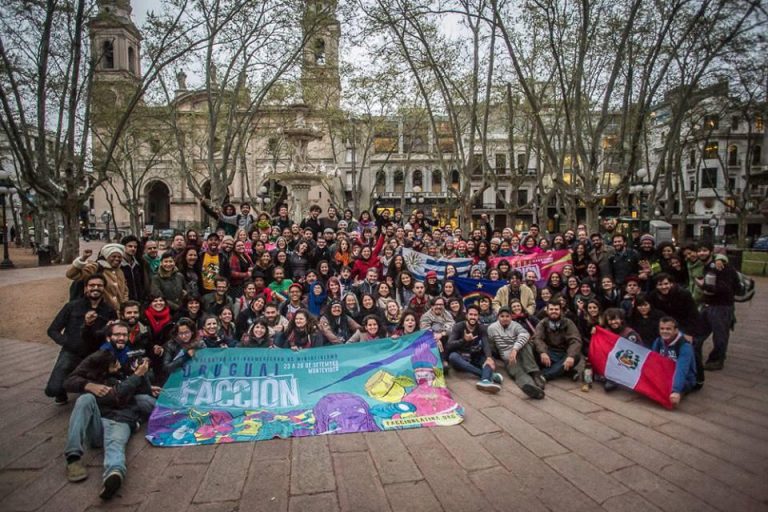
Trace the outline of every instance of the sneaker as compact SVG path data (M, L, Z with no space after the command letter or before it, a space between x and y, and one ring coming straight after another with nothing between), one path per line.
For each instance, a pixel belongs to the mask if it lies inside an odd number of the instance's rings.
M532 384L524 384L521 388L524 393L530 398L539 400L545 397L544 391L540 388Z
M107 475L103 483L103 487L99 495L100 499L108 500L112 498L121 486L123 481L123 477L118 471L113 471Z
M531 374L531 375L533 379L536 386L542 390L544 390L546 385L546 379L542 374L541 372L535 372Z
M82 464L81 460L78 459L67 464L66 472L68 481L73 482L79 482L85 480L88 476L86 467Z
M67 404L68 402L68 396L66 395L63 395L55 397L54 402L57 406L58 405L62 406Z
M499 385L503 384L504 378L502 374L495 371L492 375L492 382L493 382Z
M724 367L724 362L722 361L708 361L703 367L705 371L719 371L723 369Z
M492 382L489 380L485 379L477 382L476 387L478 390L493 394L497 393L502 389L499 385Z

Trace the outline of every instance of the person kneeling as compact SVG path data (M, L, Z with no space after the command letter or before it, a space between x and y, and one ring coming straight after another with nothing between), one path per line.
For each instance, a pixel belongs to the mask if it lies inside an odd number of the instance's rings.
M447 344L446 350L448 354L448 360L457 371L465 371L481 377L476 386L479 390L490 393L498 393L501 388L500 384L503 379L500 373L495 373L495 362L492 356L490 345L488 342L486 328L479 324L479 307L472 305L467 308L465 321L456 323L452 328Z
M696 388L696 367L693 347L684 337L683 333L679 330L677 322L674 318L667 316L660 319L659 324L659 330L660 336L653 343L651 350L676 362L675 370L670 398L672 405L676 407L680 402L682 396Z
M80 460L84 452L83 443L87 438L92 447L104 446L104 460L103 487L100 493L102 499L111 499L121 486L126 474L125 447L132 433L138 430L140 423L147 415L146 404L137 402L136 396L140 394L158 395L159 389L151 387L146 374L149 370L149 359L143 359L134 370L132 375L126 377L121 371L121 365L112 351L98 351L85 359L65 381L65 389L71 393L84 393L78 397L70 417L65 453L67 464L67 476L70 481L77 482L87 479L87 471Z

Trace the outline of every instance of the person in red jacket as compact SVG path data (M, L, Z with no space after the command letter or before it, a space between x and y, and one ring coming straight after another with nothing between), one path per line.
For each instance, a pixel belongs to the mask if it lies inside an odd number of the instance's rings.
M351 277L356 281L361 281L365 278L369 268L375 268L381 276L381 263L378 258L378 255L384 244L384 234L382 233L379 237L373 250L368 246L363 246L361 250L361 255L353 264Z

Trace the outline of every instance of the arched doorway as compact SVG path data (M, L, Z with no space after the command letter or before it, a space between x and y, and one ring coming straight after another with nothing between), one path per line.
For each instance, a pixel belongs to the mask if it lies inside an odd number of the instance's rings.
M267 211L271 216L275 216L278 212L280 205L287 203L288 192L287 187L275 179L268 179L259 187L257 199L257 207L262 210ZM264 205L263 200L268 198L269 199L268 203ZM265 194L262 194L261 186L265 188Z
M147 186L145 191L146 203L145 209L146 215L146 223L154 226L155 229L166 229L170 227L170 190L162 181L152 181Z

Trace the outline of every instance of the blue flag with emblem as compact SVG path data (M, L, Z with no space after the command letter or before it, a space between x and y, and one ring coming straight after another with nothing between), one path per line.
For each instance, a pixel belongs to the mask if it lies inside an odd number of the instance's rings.
M498 290L507 284L504 280L493 281L482 279L477 279L458 277L453 280L457 288L463 299L466 306L476 302L480 297L485 296L493 300Z

